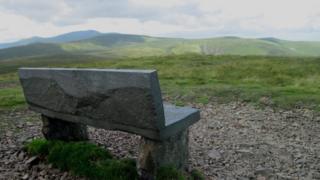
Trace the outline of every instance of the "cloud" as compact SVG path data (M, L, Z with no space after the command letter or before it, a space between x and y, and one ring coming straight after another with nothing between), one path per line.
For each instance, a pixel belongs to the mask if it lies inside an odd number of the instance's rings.
M67 32L83 30L91 29L95 29L102 32L118 32L136 34L144 34L155 35L160 35L166 33L181 31L181 27L175 25L169 24L164 24L157 21L145 21L143 22L133 18L93 18L88 20L84 23L74 25L62 26L57 26L52 23L45 23L34 21L24 16L13 14L4 13L0 12L0 22L2 22L0 25L0 41L5 42L14 41L28 37L35 36L42 36L44 37L56 35Z
M229 0L117 0L48 0L44 1L38 0L0 0L0 18L1 22L0 26L1 32L0 37L0 41L12 40L35 35L39 35L46 36L75 30L94 29L106 32L139 33L139 34L179 36L188 37L202 37L224 35L255 36L274 36L292 39L299 37L307 37L320 40L320 1L316 0L293 1L289 0L243 0L239 1Z
M0 4L1 4L0 10L3 12L12 13L19 15L21 15L36 21L44 22L51 21L60 16L64 15L68 9L64 1L60 0L50 1L46 1L26 0L0 0Z

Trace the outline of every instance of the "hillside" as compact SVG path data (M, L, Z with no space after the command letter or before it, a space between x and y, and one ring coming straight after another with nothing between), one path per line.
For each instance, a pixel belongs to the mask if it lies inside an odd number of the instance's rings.
M0 51L0 60L11 59L16 59L29 57L33 57L46 55L61 54L66 53L59 45L55 44L51 44L37 43L38 44L33 44L22 46L9 48L1 50Z
M225 37L201 39L163 38L139 35L135 35L112 33L102 34L94 31L92 32L86 32L86 36L80 36L84 33L67 34L51 38L47 38L45 42L50 42L45 44L41 41L27 45L3 49L0 49L0 60L8 60L33 56L31 57L47 54L60 54L71 53L79 55L87 55L101 57L138 57L149 56L176 55L188 53L192 53L206 55L252 55L275 56L320 56L320 42L289 41L272 38L267 38L253 39L233 37Z
M37 43L63 43L81 40L91 38L100 35L101 33L97 31L92 30L89 30L85 31L79 31L67 33L52 37L46 38L38 37L34 37L26 39L21 40L16 42L10 43L4 43L0 44L0 49L8 48L13 47L21 46L26 45Z

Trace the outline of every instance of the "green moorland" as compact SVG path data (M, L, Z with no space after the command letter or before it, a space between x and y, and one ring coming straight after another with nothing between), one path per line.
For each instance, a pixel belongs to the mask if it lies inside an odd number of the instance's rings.
M9 61L13 59L26 58L32 58L41 56L56 55L80 55L104 57L123 57L121 58L132 57L158 56L173 55L182 55L188 53L192 53L204 55L251 55L268 56L311 57L320 57L320 42L302 41L289 41L272 38L262 38L258 39L233 37L221 37L202 39L163 38L139 35L135 35L111 33L102 34L86 39L75 41L69 41L61 43L46 43L39 41L34 44L31 44L3 49L0 49L0 61Z
M216 56L192 54L185 54L183 55L157 56L134 58L112 59L100 59L96 57L82 56L41 57L39 61L31 58L17 61L13 60L0 62L0 108L10 108L20 106L25 104L21 89L19 85L16 70L18 66L49 66L90 68L123 68L146 69L157 69L163 94L171 99L172 103L181 104L188 102L208 103L212 100L217 100L223 102L238 100L282 108L303 107L320 110L320 83L320 58L286 57L250 56ZM59 61L51 61L54 59L59 59ZM22 65L19 63L23 61Z
M190 39L168 38L164 38L145 36L119 34L106 34L93 38L74 42L64 43L60 45L62 51L72 53L84 53L104 56L106 52L117 56L140 57L144 56L165 55L181 55L187 53L194 53L206 55L252 55L275 56L319 56L320 54L319 50L320 46L320 42L289 41L272 38L251 39L247 38L231 37L222 37L202 39Z

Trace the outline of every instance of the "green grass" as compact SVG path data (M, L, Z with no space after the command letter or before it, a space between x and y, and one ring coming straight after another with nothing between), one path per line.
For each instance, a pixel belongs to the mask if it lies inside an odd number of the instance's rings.
M186 54L184 55L156 56L150 57L128 58L109 60L94 60L87 62L73 60L69 63L67 59L60 59L60 64L55 62L46 61L47 66L73 67L88 68L117 68L150 69L157 69L161 85L162 91L165 95L170 97L172 102L181 105L189 101L207 104L213 99L225 102L238 100L242 101L246 101L259 104L262 98L266 98L270 100L269 105L282 108L305 107L315 109L319 109L320 97L320 58L284 57L248 56L208 56L193 54ZM0 88L0 107L10 107L23 104L23 98L14 72L17 67L13 67L9 70L0 68L0 86L9 82L17 85L9 88ZM30 66L36 66L35 61L31 61ZM16 64L17 63L8 61L6 65L10 67L10 63ZM28 60L26 60L23 65L28 67Z
M0 107L3 108L9 108L21 106L25 105L25 100L23 95L22 90L20 87L17 87L13 88L1 88L0 91Z
M167 167L162 167L157 170L157 176L156 180L185 180L185 176L181 173L183 172L178 171L178 170L171 166L165 166Z
M54 55L38 56L33 57L29 57L13 59L9 59L0 61L0 75L2 76L5 74L15 73L19 67L34 67L63 66L75 64L80 63L93 63L100 60L105 60L105 58L95 56L78 54L80 55L74 54L58 54Z
M231 37L223 37L203 39L190 39L168 38L160 38L144 36L138 36L134 35L132 36L117 34L110 34L108 35L101 36L72 43L63 44L63 49L68 52L77 52L86 53L90 51L100 54L107 52L121 57L125 56L130 57L141 57L159 55L168 55L172 54L179 55L187 53L192 53L214 55L258 55L281 56L319 56L320 42L302 42L288 41L272 38L254 39Z
M157 69L159 74L162 89L165 94L171 96L175 102L175 96L178 103L182 100L191 101L207 104L212 97L225 101L230 101L239 100L259 103L260 98L266 97L271 99L273 105L283 108L290 108L301 104L307 107L317 108L320 101L320 85L316 82L320 82L320 73L318 70L320 67L320 62L318 58L301 58L250 56L205 56L190 54L187 55L158 57L147 57L95 63L88 65L89 64L78 65L77 67L118 68L153 69Z
M75 175L87 177L91 179L97 179L120 180L131 180L138 179L138 174L137 174L135 161L127 159L121 160L114 159L111 154L107 151L93 144L88 143L84 142L68 142L68 143L60 141L48 141L40 139L37 139L26 145L26 148L29 153L33 155L37 155L46 156L48 162L53 164L56 167L62 170L66 170L70 171Z
M159 167L156 173L156 180L205 180L205 178L203 174L198 170L192 170L190 174L187 174L183 172L178 170L172 166L168 165L170 166Z
M86 177L90 179L123 180L131 180L138 179L138 174L136 168L136 163L134 160L126 159L115 159L108 151L90 143L84 142L73 142L53 141L49 141L42 139L36 139L25 145L27 152L31 155L37 155L45 158L48 162L53 164L56 167L62 170L66 170L71 171L74 175ZM160 167L157 171L155 180L184 180L188 179L193 180L204 180L203 175L199 171L193 170L190 175L189 175L170 166Z

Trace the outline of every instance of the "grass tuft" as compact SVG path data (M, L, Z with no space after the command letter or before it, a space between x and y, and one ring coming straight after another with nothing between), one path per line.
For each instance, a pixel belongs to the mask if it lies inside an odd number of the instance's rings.
M175 168L172 166L162 166L164 167L160 167L157 171L156 178L156 180L205 180L205 178L203 174L198 170L195 169L191 171L192 172L188 175L183 173L184 172L179 171Z
M87 177L91 179L125 180L138 179L138 174L137 174L135 161L126 159L124 160L118 160L113 158L111 154L107 151L93 144L85 142L68 142L68 143L60 141L48 141L41 139L33 140L33 141L26 145L26 148L29 153L33 155L46 155L48 162L53 164L56 167L62 170L67 170L71 171L75 175Z
M35 156L36 155L44 156L49 163L51 163L58 168L65 171L69 171L78 176L86 177L90 179L123 180L133 180L138 179L138 174L136 168L136 162L131 159L123 159L119 160L112 157L112 156L108 151L90 143L84 142L74 142L52 141L48 141L44 139L35 139L26 145L25 147L28 153ZM192 171L190 175L184 173L171 166L166 166L158 169L155 180L184 180L188 179L193 180L204 180L203 175L198 171Z
M23 93L21 88L0 88L0 107L5 108L17 107L20 106L25 105L25 101ZM1 82L0 84L1 86Z
M184 174L173 167L171 166L163 166L165 167L161 167L157 170L156 175L156 180L184 180L187 178L183 175Z
M47 141L43 139L35 139L29 143L25 146L28 153L32 155L48 155L49 153L49 141Z
M195 169L191 171L191 180L205 180L205 178L203 174L198 170Z

